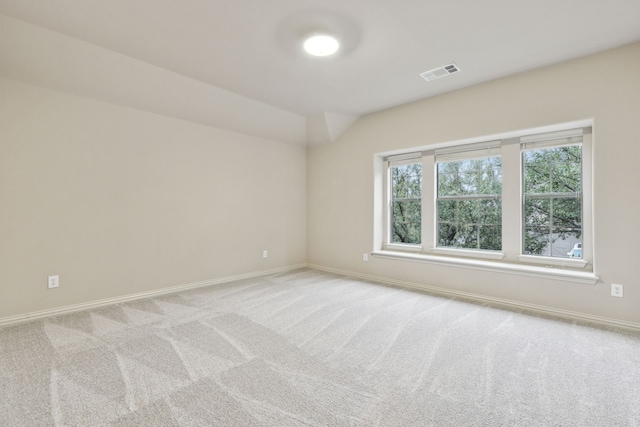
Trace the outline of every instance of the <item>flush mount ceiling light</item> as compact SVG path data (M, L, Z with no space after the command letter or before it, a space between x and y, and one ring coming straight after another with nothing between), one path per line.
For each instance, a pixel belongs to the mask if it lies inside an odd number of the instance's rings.
M338 49L340 45L338 41L334 37L326 35L313 35L307 39L304 43L304 47L305 51L312 55L317 56L328 56L334 54Z

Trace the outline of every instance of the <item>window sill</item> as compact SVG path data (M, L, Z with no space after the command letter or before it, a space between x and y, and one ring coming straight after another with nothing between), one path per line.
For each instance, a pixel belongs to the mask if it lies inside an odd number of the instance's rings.
M578 268L583 268L589 263L583 259L571 258L557 258L541 256L525 255L519 255L518 258L521 262L540 264L547 266L565 267Z
M422 252L423 249L421 245L407 244L389 243L385 245L385 250L393 251L408 252Z
M479 258L497 260L502 260L505 255L500 252L477 250L470 250L451 248L438 247L431 249L432 253L450 256L459 256L470 258Z
M600 278L589 272L583 272L550 267L543 267L499 262L446 256L429 255L413 253L400 252L385 250L380 250L371 252L372 257L388 259L401 260L455 267L509 274L558 280L593 285L597 283Z

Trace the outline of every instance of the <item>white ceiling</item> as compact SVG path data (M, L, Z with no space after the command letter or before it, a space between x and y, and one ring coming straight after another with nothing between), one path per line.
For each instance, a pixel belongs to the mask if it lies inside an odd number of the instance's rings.
M6 77L115 103L262 137L296 143L332 141L359 116L393 106L640 40L640 0L494 0L461 2L422 0L173 0L0 0L0 74ZM315 31L332 33L341 40L341 50L333 57L313 58L300 47L304 36ZM418 73L453 62L463 71L427 84Z

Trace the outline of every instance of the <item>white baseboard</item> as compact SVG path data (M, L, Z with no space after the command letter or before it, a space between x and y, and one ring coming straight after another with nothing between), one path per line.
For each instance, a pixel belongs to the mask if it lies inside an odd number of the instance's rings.
M522 309L559 318L587 322L605 326L630 330L636 332L640 332L640 323L631 322L598 316L577 312L521 302L459 291L418 283L391 279L386 277L370 275L337 269L311 264L306 264L309 268L366 280L374 281L386 285L420 291L430 292L436 294L452 297L458 297L480 302L511 308Z
M47 317L57 315L65 314L114 304L127 302L139 299L153 297L196 288L224 283L234 281L284 272L300 268L306 268L306 263L268 270L264 270L243 274L180 285L154 290L105 299L67 306L22 314L8 317L0 318L0 326L4 326L8 325Z
M565 319L569 319L640 332L640 323L631 322L532 304L447 289L419 283L397 280L381 276L370 275L311 264L299 264L268 270L264 270L181 285L106 299L22 314L8 317L0 318L0 326L6 326L11 324L79 311L156 296L239 280L280 273L306 267L318 270L366 280L374 281L386 285L420 291L424 291L451 297L457 297L507 307L526 310Z

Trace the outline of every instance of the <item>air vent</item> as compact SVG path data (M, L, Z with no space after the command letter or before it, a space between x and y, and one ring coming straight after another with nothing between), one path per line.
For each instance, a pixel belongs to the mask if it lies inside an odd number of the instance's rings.
M459 67L454 63L427 71L420 74L421 77L428 81L430 81L452 74L460 71Z

